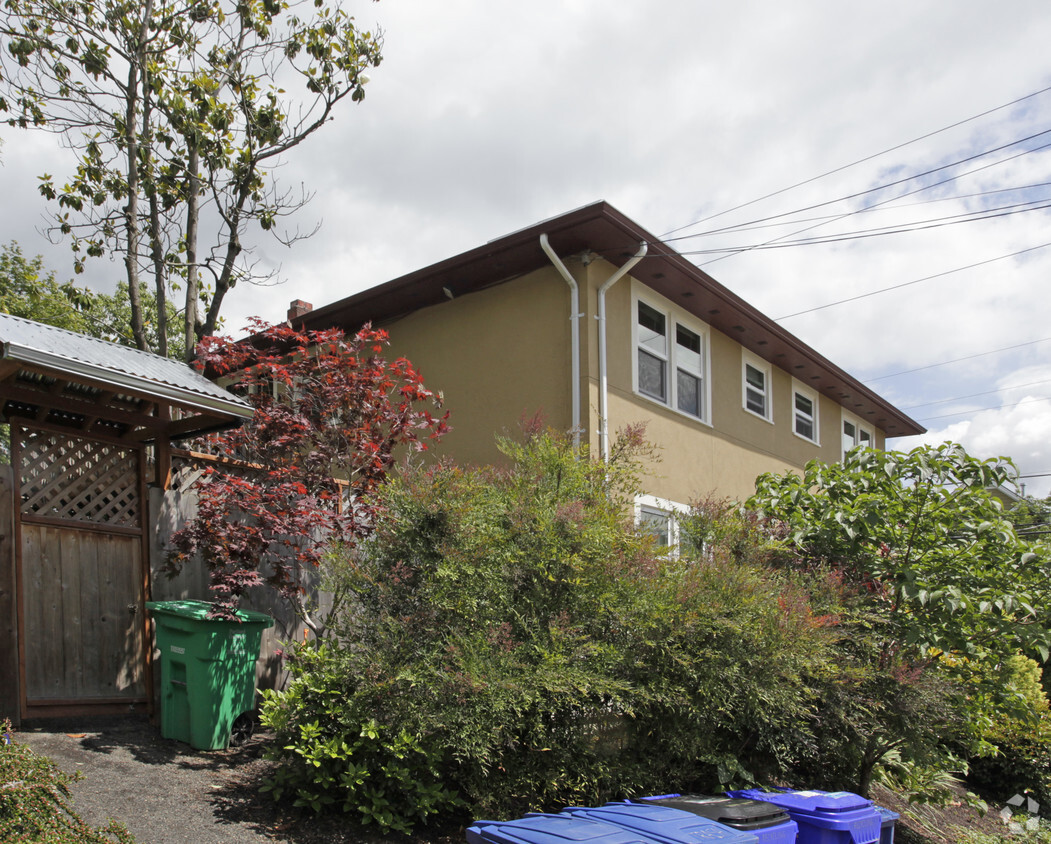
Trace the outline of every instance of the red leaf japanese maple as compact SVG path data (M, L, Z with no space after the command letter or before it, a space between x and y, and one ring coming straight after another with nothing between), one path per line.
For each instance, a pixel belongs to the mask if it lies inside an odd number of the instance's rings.
M213 465L196 486L200 507L192 520L172 535L168 569L175 572L197 555L210 571L214 615L229 618L247 589L266 583L288 599L317 633L319 623L304 612L307 581L328 548L338 544L353 545L369 534L374 522L378 488L390 472L398 454L419 451L447 431L447 415L437 416L441 398L427 389L412 364L402 357L389 362L382 355L387 333L367 325L352 337L337 329L309 332L253 319L251 341L235 342L227 338L208 337L199 346L197 366L215 376L233 378L232 389L254 405L255 416L242 427L208 437L202 449L232 460Z

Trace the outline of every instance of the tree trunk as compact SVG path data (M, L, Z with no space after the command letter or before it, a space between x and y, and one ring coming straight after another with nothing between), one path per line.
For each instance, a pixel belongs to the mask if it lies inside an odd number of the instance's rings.
M131 310L131 327L136 346L142 350L149 350L144 330L138 267L139 238L139 225L138 204L140 184L138 155L139 151L139 141L137 129L137 117L139 102L139 86L145 64L145 53L148 34L148 27L152 12L152 0L145 0L140 28L134 50L129 52L128 84L126 91L125 136L127 160L127 184L128 194L124 212L127 251L125 257L126 272Z
M186 360L190 361L194 359L197 340L198 322L199 280L197 243L198 237L200 181L199 168L199 150L197 139L192 134L188 137L187 210L185 233L186 267L186 292L184 318L184 336Z
M147 172L146 190L149 200L151 257L153 266L158 340L157 353L165 358L168 354L167 296L167 277L166 264L161 239L161 226L159 202L153 172L153 158L151 153L147 158L151 172ZM151 129L152 111L151 87L147 69L144 64L142 71L143 113L143 136L146 140L148 150L152 150L152 133Z

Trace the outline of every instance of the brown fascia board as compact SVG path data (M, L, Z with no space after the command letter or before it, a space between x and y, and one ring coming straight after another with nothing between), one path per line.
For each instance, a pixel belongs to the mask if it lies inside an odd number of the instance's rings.
M293 322L311 330L336 326L353 332L367 322L379 326L420 309L448 302L447 290L457 297L516 278L550 264L538 241L545 232L556 254L565 257L593 252L619 267L637 252L640 242L648 243L648 254L633 269L630 275L767 361L784 370L814 392L829 397L860 420L884 431L889 438L924 433L922 426L752 306L604 201L597 202L497 239L469 251L317 309Z

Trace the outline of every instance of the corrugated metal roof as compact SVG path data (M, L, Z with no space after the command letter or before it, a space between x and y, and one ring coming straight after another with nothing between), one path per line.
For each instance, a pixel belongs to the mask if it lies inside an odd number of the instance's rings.
M0 358L66 373L122 389L166 399L184 407L217 412L239 418L250 418L253 410L248 403L210 381L186 363L7 314L0 314Z

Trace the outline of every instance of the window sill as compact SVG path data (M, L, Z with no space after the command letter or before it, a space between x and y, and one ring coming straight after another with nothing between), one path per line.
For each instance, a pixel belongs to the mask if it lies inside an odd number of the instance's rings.
M677 409L659 400L635 390L631 394L636 398L641 399L648 403L660 408L665 411L675 414L677 417L712 428L712 423L707 419L699 417L693 415Z
M771 425L774 425L773 419L768 416L763 415L756 412L752 410L746 406L742 406L742 410L748 414L756 418L764 421Z

